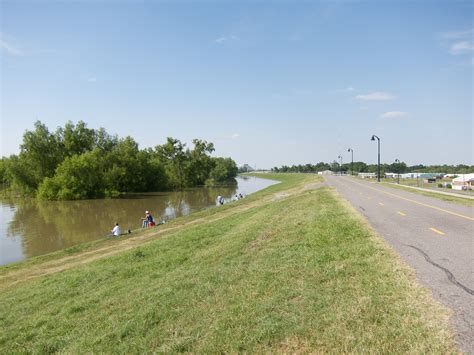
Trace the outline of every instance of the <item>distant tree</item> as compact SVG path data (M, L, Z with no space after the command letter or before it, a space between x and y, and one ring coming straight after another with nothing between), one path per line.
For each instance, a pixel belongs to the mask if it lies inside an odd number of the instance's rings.
M214 166L210 173L210 178L216 182L224 182L229 181L233 179L237 176L238 172L238 168L234 161L230 158L222 158L213 158Z
M55 134L52 134L44 124L37 120L34 131L26 131L23 136L23 142L20 147L20 153L17 159L13 162L12 168L16 182L28 189L36 189L45 177L49 177L53 176L56 168L63 159L63 152L62 147Z
M239 168L239 173L245 173L254 171L254 169L248 164L244 164L243 166Z
M7 158L1 158L0 161L0 188L4 188L8 184L7 177Z
M168 177L168 180L173 188L181 188L186 187L185 164L187 157L187 153L185 150L185 145L178 140L171 137L168 137L165 144L156 146L155 150L158 157L164 166Z
M64 153L66 157L74 155L79 155L92 150L96 145L96 131L92 129L87 128L87 125L83 121L79 121L76 126L70 121L68 121L63 128L59 127L56 132L56 136Z
M46 177L39 187L38 192L38 197L42 199L53 200L72 200L104 197L102 163L99 150L96 150L79 155L74 155L65 159L58 168L54 177Z
M188 157L188 161L186 165L186 169L187 183L188 186L195 186L204 185L209 176L209 173L213 167L213 163L210 155L215 149L213 143L209 143L204 140L194 139L193 141L194 147L191 151L187 152Z
M403 162L399 162L401 163L393 163L389 166L389 170L394 173L399 174L405 173L407 170L407 165Z

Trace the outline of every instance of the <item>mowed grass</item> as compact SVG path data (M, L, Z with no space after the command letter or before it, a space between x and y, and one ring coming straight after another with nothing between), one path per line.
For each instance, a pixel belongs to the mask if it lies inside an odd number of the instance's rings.
M410 192L425 196L430 197L449 202L463 205L471 207L474 207L474 199L463 198L462 196L458 197L450 195L446 195L438 193L435 191L432 192L428 191L424 191L415 189L401 185L390 183L382 183L386 186L393 188ZM449 191L443 191L441 192L451 192Z
M242 175L257 176L263 178L279 181L279 183L268 188L257 192L248 196L243 200L224 205L217 208L212 208L200 211L184 217L169 221L167 226L179 226L197 219L211 217L233 208L237 207L242 204L247 204L267 196L299 185L303 185L307 182L322 181L322 178L312 175L283 173L281 174L244 174ZM0 276L16 270L26 269L42 265L43 263L86 252L94 251L99 248L109 246L114 244L118 241L114 238L104 237L95 241L82 243L68 248L43 255L32 257L25 260L0 266ZM151 230L134 229L131 235L127 235L121 236L120 240L127 239L127 237L134 237L150 231ZM161 231L162 227L156 227L157 231Z
M403 266L388 248L327 188L302 190L290 195L280 194L275 199L254 208L159 238L154 242L120 254L53 275L24 282L4 290L0 295L0 353L21 352L196 352L200 353L239 352L449 352L454 350L446 319L446 312L428 296L426 290L417 285L411 272ZM312 180L307 177L287 177L285 182L236 204L256 201L274 191L279 191ZM220 213L226 209L201 212L201 217Z

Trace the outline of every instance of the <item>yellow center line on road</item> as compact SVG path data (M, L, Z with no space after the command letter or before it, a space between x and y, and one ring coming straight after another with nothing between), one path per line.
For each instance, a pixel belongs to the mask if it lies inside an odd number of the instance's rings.
M398 214L402 216L406 216L406 214L400 211L397 211Z
M426 207L430 208L449 214L472 221L474 221L474 218L472 217L467 216L441 208L414 200L392 193L385 191L363 184L353 181L352 180L353 183L385 194L404 200L420 205Z
M431 227L432 228L428 228L431 230L436 233L440 235L445 235L445 233L441 231Z

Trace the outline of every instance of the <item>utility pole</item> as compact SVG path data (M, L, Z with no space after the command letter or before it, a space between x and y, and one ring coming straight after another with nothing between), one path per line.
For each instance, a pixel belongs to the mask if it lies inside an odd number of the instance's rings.
M374 135L372 135L371 141L375 141L376 138L378 141L378 157L377 174L377 181L380 182L380 138L378 136Z
M351 175L355 175L352 173L354 172L353 169L353 150L352 148L348 148L348 152L351 152Z
M399 166L400 168L400 163L399 159L395 159L395 163L399 164L397 166L397 184L399 184L400 176L400 171Z

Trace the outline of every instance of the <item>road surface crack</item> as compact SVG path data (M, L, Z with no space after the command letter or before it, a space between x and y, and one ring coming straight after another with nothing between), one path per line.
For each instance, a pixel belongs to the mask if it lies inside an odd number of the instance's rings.
M440 269L444 271L450 281L455 285L459 287L471 295L474 295L474 290L473 290L469 288L457 281L455 277L450 270L438 264L431 259L428 254L421 249L412 245L410 245L404 244L404 245L412 248L418 251L419 252L423 255L427 262Z

